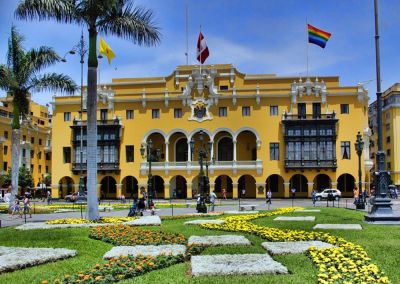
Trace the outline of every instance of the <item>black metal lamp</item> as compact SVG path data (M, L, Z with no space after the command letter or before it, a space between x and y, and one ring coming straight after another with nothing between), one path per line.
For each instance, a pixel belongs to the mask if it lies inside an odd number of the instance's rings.
M357 137L357 139L355 143L355 150L358 156L358 167L359 187L359 196L356 204L356 208L359 209L365 209L365 204L363 196L362 183L362 177L361 160L361 156L363 151L364 143L362 139L361 134L362 133L358 132Z

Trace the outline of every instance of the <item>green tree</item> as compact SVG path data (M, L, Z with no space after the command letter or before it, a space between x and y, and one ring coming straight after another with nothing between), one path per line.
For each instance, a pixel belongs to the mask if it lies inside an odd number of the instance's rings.
M17 193L18 189L18 172L20 156L20 120L24 121L29 114L29 97L31 92L36 91L61 91L73 94L77 89L76 85L71 78L65 75L56 73L40 74L43 69L58 62L61 58L51 48L44 46L38 48L25 51L22 45L24 38L18 32L15 26L11 26L11 33L8 44L7 57L7 64L0 64L0 89L7 91L8 95L12 96L13 108L12 133L11 141L12 153L12 192L10 202L10 207L14 202L14 197Z
M21 192L23 192L23 190L29 187L33 187L34 186L33 179L31 172L25 167L20 167L19 170L18 181L19 185L21 188Z
M133 41L136 44L149 46L157 44L160 40L160 36L159 29L152 23L153 19L153 15L152 11L139 7L134 7L133 1L125 0L23 0L18 6L16 12L16 16L21 19L30 19L47 20L51 19L61 23L74 23L87 28L89 32L89 43L87 87L87 114L88 118L87 127L87 162L88 212L88 218L96 221L99 217L97 198L97 123L96 117L97 107L97 36L99 32L105 35L113 35Z
M47 186L51 186L51 180L52 182L51 175L50 173L48 174L46 174L44 178L44 181L43 181L46 185Z

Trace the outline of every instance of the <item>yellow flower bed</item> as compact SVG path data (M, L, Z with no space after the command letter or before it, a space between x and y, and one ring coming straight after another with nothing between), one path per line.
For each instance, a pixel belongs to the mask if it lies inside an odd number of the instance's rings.
M223 217L225 224L202 224L202 228L239 232L252 233L270 241L309 241L316 240L330 243L338 248L318 249L311 247L307 252L307 254L319 269L318 278L318 283L325 284L335 284L340 283L344 284L361 283L390 283L388 277L384 275L384 272L380 271L377 265L373 264L364 249L360 246L347 241L345 239L333 236L328 233L318 232L310 232L299 230L284 230L256 225L248 221L258 218L290 213L299 208L284 208L271 212L249 215Z
M77 218L66 218L47 221L46 224L79 224L100 223L121 223L134 220L135 219L137 219L137 217L102 217L98 220L94 221L85 219Z

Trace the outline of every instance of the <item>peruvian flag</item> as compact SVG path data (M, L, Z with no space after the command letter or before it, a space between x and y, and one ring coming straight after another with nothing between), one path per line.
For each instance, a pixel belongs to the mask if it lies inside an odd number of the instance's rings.
M197 47L197 59L202 65L208 57L209 55L209 50L207 46L206 42L202 33L201 31L198 38Z

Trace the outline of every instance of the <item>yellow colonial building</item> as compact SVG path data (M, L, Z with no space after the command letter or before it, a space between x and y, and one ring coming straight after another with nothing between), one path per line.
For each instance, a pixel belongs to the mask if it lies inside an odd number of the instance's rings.
M210 142L211 149L207 159L210 188L221 196L222 189L226 189L228 198L237 198L240 192L244 198L265 198L266 190L271 189L274 197L289 197L289 190L295 188L299 197L309 197L313 189L338 188L346 196L352 196L358 172L358 157L354 149L357 132L368 128L368 92L361 86L340 86L338 76L304 78L279 76L272 74L244 74L229 64L197 66L178 66L171 74L164 77L138 78L116 78L110 83L99 86L98 97L98 195L104 198L128 197L139 194L141 187L147 188L147 179L149 168L146 158L141 156L140 148L151 140L154 151L159 149L159 159L152 163L153 182L158 198L192 198L199 190L199 149ZM56 96L53 101L52 162L53 197L63 197L67 194L78 190L81 165L86 175L86 111L80 121L80 96ZM80 133L81 125L83 134L82 165L80 151ZM363 182L365 182L365 167L364 150L363 159ZM190 142L193 138L195 151L191 153ZM202 143L198 137L201 130L205 136ZM82 104L86 105L86 93Z
M38 104L30 100L30 113L27 119L21 122L20 160L19 163L20 167L24 166L31 172L34 182L35 187L44 180L47 174L51 174L51 127L49 120L48 108ZM11 162L11 142L13 109L12 96L0 97L0 175L4 175L12 165ZM6 191L3 188L2 195Z
M400 186L400 147L399 149L400 141L400 84L396 83L385 91L382 95L383 104L382 115L382 134L383 149L386 155L386 168L390 173L393 184ZM372 132L370 147L371 153L371 158L374 158L378 148L377 133L377 124L376 120L377 110L377 104L375 100L369 107L369 122Z

